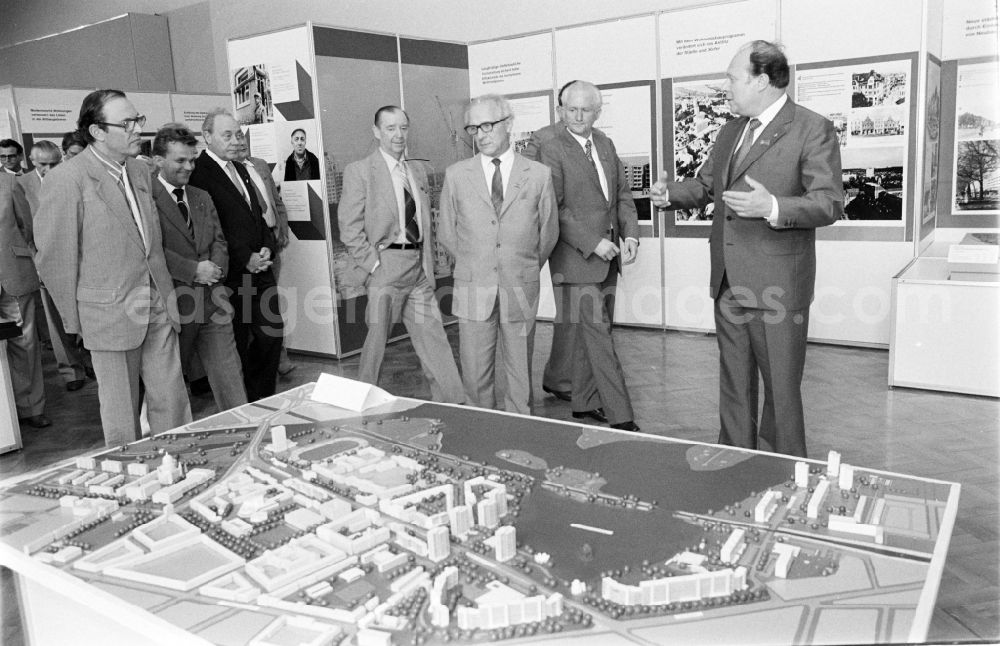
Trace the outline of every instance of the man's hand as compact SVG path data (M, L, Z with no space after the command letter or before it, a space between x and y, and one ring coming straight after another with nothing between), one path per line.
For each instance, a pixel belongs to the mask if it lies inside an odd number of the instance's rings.
M661 171L659 180L651 186L650 193L651 203L658 208L665 208L669 206L669 193L667 187L667 172Z
M762 184L746 175L746 182L751 187L751 191L739 191L727 190L722 195L724 203L740 217L751 219L765 219L770 216L773 204L771 194Z
M246 266L247 271L251 273L259 273L268 269L272 264L272 262L266 258L262 257L262 253L253 253L250 258ZM263 248L261 252L267 252L267 256L269 257L269 252L267 248Z
M194 280L195 283L207 285L213 285L222 277L222 269L213 262L209 260L202 260L197 264Z
M593 253L606 261L610 261L618 255L620 250L614 243L607 239L602 238L595 249Z
M289 225L285 224L279 224L276 228L276 242L279 250L286 248L290 241Z
M628 238L624 242L621 259L622 265L627 265L632 263L637 259L638 242L636 239Z

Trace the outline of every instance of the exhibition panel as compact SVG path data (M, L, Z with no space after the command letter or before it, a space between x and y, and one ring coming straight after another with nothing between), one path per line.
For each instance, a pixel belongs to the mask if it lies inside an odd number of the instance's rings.
M103 644L121 644L143 633L145 643L197 644L334 643L473 643L516 638L521 643L549 643L557 636L585 643L723 643L734 640L778 644L863 644L925 641L958 505L959 484L846 465L835 450L819 461L395 397L368 385L322 374L319 381L126 446L83 456L0 483L0 563L14 570L25 607L27 636L38 643L61 643L100 631ZM54 613L63 608L74 622L54 621Z

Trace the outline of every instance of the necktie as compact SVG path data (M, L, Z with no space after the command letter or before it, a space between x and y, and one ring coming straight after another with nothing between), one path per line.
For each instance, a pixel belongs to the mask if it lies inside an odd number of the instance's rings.
M184 200L184 190L181 188L174 188L172 192L175 195L178 208L183 216L185 220L188 230L193 234L193 226L189 211Z
M741 145L732 159L732 163L730 169L730 178L735 173L753 145L754 132L762 123L757 119L753 117L749 122Z
M226 169L232 181L243 198L249 203L249 200L246 191L234 165L230 160L226 164Z
M416 217L416 207L414 199L411 192L406 172L402 162L399 162L396 167L398 173L402 180L402 184L404 195L404 228L406 239L408 243L415 244L419 242L420 235L418 223Z
M121 192L125 200L130 212L133 216L133 220L142 240L144 247L146 243L145 237L136 214L133 210L132 203L128 195L129 189L126 187L124 179L125 174L125 170L123 167L122 170L116 173L109 171L111 174L116 176L116 184Z
M491 199L495 212L499 215L503 205L503 193L502 176L500 168L501 162L499 158L494 158L491 163L495 166L491 182Z
M596 164L595 160L593 156L592 147L592 142L588 139L585 144L585 153L588 160L594 167L596 171Z

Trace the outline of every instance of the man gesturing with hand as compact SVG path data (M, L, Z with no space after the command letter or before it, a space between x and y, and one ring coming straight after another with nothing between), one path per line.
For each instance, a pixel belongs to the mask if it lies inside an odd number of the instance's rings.
M650 190L654 206L673 209L699 207L714 201L715 208L710 241L711 290L720 356L720 443L756 449L761 437L778 453L806 456L805 426L800 388L804 368L809 310L815 284L815 229L842 219L844 203L839 144L831 121L794 103L784 94L790 78L788 62L778 45L758 40L740 47L727 70L726 96L737 118L724 125L709 156L694 179L669 183L663 176ZM758 373L764 378L764 411L758 416Z

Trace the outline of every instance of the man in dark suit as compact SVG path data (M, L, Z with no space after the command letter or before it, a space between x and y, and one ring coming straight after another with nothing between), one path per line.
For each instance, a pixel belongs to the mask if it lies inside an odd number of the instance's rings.
M224 284L231 290L230 302L234 310L233 329L242 368L247 397L251 402L274 394L283 330L277 286L271 267L276 248L275 237L262 216L263 211L254 186L245 167L237 161L242 145L238 137L239 125L229 112L217 109L206 116L202 128L207 147L197 159L189 184L209 192L217 212L228 245L229 263Z
M444 331L441 313L435 295L433 247L429 192L425 171L419 163L410 163L404 158L409 128L408 115L396 105L377 109L372 132L380 147L364 159L348 164L345 169L338 218L342 240L358 266L367 273L368 302L365 315L368 329L361 356L358 380L377 385L388 335L393 325L402 319L424 371L434 400L455 403L465 402L465 396L452 351Z
M651 191L654 206L687 209L715 202L710 244L711 286L720 356L720 443L756 449L760 435L779 453L806 456L806 438L800 389L805 359L809 309L813 294L815 274L815 228L832 224L843 216L844 202L839 144L831 121L790 101L784 92L789 80L789 65L778 45L758 40L739 48L727 71L726 93L732 111L739 116L722 127L712 151L695 178L681 182L658 181ZM758 371L764 377L764 409L758 425Z
M571 401L573 354L573 330L571 325L557 316L553 323L552 339L549 357L544 370L542 384L543 391L563 401ZM532 161L541 161L539 150L542 143L556 136L565 130L565 114L563 108L563 102L566 89L578 81L574 80L562 85L557 95L557 122L534 131L521 154Z
M0 173L0 320L16 321L21 328L21 335L7 340L7 351L10 363L12 386L19 422L37 428L49 426L52 422L44 415L45 397L40 347L35 325L36 309L40 283L32 258L33 254L31 239L31 218L27 202L13 174Z
M614 308L614 292L621 266L635 261L638 249L638 223L629 181L612 141L593 126L600 114L602 99L597 86L580 80L566 88L563 110L566 129L541 144L541 161L551 168L559 210L559 240L549 260L557 306L557 319L570 322L574 329L572 408L574 418L587 418L610 423L615 428L638 431L621 366L615 351L611 331L611 314Z
M97 90L84 98L77 125L91 145L70 161L56 167L46 177L34 223L38 270L61 315L66 333L82 335L85 346L89 348L98 383L102 424L107 444L117 445L136 440L140 432L139 415L144 383L149 427L154 433L174 428L192 420L179 360L177 334L179 323L173 285L164 257L159 220L152 197L148 167L133 157L138 154L142 127L146 120L119 90Z
M158 171L153 185L153 194L160 220L166 261L174 282L181 325L179 340L181 362L186 374L193 354L197 352L206 373L219 411L248 403L231 321L232 311L225 288L220 282L229 266L227 245L212 199L206 192L188 185L197 154L195 136L186 128L176 124L168 124L159 130L152 144L153 161Z

